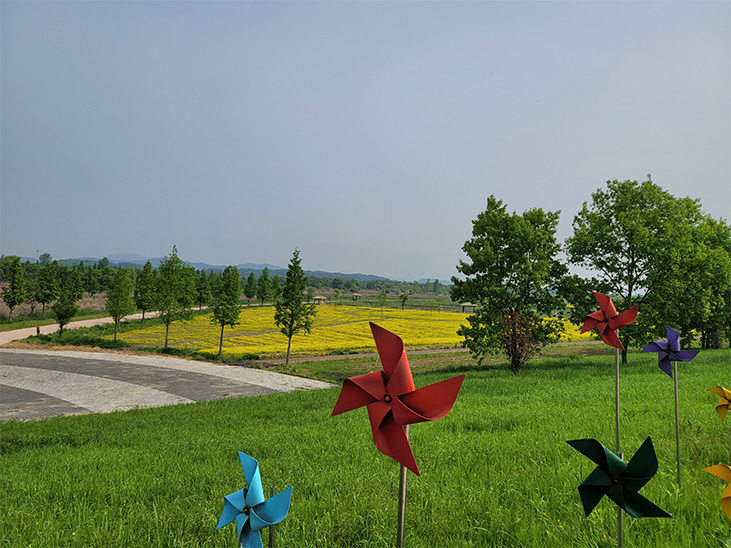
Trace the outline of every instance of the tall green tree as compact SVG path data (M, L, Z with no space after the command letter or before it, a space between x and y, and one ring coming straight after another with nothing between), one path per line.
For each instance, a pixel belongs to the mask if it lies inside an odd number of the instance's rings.
M176 321L184 321L190 318L189 309L193 302L194 288L194 269L186 265L178 256L175 244L170 253L160 261L156 283L156 307L165 326L165 336L164 349L168 348L170 325Z
M58 299L53 303L51 310L59 326L59 338L61 338L64 328L78 312L77 301L81 298L80 293L80 277L77 270L73 268L67 268L60 270Z
M243 291L248 301L248 304L250 304L251 299L255 297L257 291L256 278L253 272L251 272L248 277L245 285Z
M30 316L35 316L35 305L39 303L38 299L39 281L41 266L38 264L27 261L23 264L24 278L25 276L26 296L25 303L29 305L30 309Z
M47 253L42 253L39 257L38 261L41 266L43 266L50 265L53 261L51 254Z
M155 308L155 301L157 286L157 271L153 269L149 259L145 264L135 280L134 299L136 305L142 312L142 322L144 322L146 312Z
M525 362L544 345L558 341L563 326L561 321L548 319L562 304L553 291L567 269L555 258L560 250L555 234L560 212L545 212L541 209L531 209L521 215L508 213L504 204L493 196L489 196L485 210L473 222L472 238L466 241L462 249L469 261L460 261L456 268L465 278L452 277L451 299L458 302L470 302L477 305L474 314L467 317L468 325L459 327L458 334L464 337L464 344L480 362L487 354L504 352L510 360L512 371L517 374Z
M261 300L261 304L263 305L265 300L270 296L271 292L269 275L269 271L268 267L264 267L263 271L262 271L257 280L256 296Z
M45 317L46 306L53 301L57 297L59 290L59 265L49 262L42 265L39 276L38 289L36 299L42 306L42 317Z
M299 250L295 248L292 259L289 264L283 288L275 303L275 314L274 319L276 324L288 340L286 362L288 365L292 338L299 330L309 334L317 312L315 304L304 303L307 284L307 279L301 266L301 260L299 254Z
M565 240L565 251L570 263L589 269L595 273L591 280L594 290L611 295L619 312L639 304L639 316L633 324L621 329L619 335L625 347L637 343L642 344L654 334L664 334L665 323L655 325L659 319L656 307L653 313L652 301L658 289L669 284L683 272L683 255L690 250L684 240L690 237L703 218L699 203L689 198L677 198L653 183L649 175L647 181L640 183L636 181L608 181L605 188L594 191L590 205L585 202L573 221L573 235ZM584 309L585 304L573 302L575 315L581 316L594 311L596 307ZM626 349L622 355L625 364L627 357Z
M239 303L241 292L241 282L238 271L235 266L227 266L224 270L222 275L217 279L213 289L213 302L211 307L212 313L211 323L218 323L221 327L218 358L222 357L222 345L225 326L233 327L239 324L239 318L241 309Z
M107 292L106 303L106 308L115 322L114 340L116 341L120 321L126 316L132 314L136 309L132 295L133 291L133 283L125 269L118 269L115 273L114 280L111 287Z
M195 279L195 301L201 311L203 305L208 304L211 297L211 287L209 275L205 272L204 268L197 271Z
M654 287L645 307L645 315L650 317L649 325L663 327L671 324L680 334L685 345L695 341L697 334L701 334L701 344L703 348L721 348L724 334L731 326L731 228L724 222L705 216L697 226L686 227L679 237L676 270L665 277Z
M20 257L16 256L9 256L7 259L7 267L4 275L7 282L8 286L2 288L2 296L3 300L9 309L9 319L12 318L13 309L24 302L27 295L25 285L25 279Z

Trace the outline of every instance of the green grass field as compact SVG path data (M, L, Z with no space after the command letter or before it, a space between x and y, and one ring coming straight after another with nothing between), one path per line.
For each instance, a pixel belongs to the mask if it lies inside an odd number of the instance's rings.
M236 546L234 525L215 530L225 495L246 486L236 453L239 449L258 459L264 485L295 486L290 511L277 530L278 547L394 546L399 466L375 449L365 408L331 418L339 387L326 390L224 400L108 414L65 417L22 423L13 421L0 425L1 482L0 487L0 546ZM451 414L438 421L411 426L411 444L423 476L409 474L405 542L408 547L504 546L509 547L616 547L616 507L605 498L588 518L584 517L577 488L595 465L564 442L590 436L614 448L614 391L613 356L609 350L595 356L571 355L532 361L515 377L504 362L477 367L467 357L450 359L447 366L422 368L412 359L417 387L466 371L467 377ZM678 491L675 484L675 449L672 381L657 368L655 354L630 353L630 364L622 367L622 444L629 457L650 434L660 461L659 473L640 492L673 515L673 519L627 519L625 539L627 547L731 547L731 527L719 504L725 483L701 470L705 467L730 460L731 422L721 422L714 409L718 398L706 390L714 385L731 385L730 351L703 351L692 363L679 365L684 489Z

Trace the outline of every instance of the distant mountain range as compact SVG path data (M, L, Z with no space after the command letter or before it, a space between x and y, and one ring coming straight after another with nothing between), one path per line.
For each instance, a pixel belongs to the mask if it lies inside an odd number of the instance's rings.
M165 257L150 258L135 254L114 254L106 257L109 263L126 268L142 268L148 260L154 268L158 268L160 261ZM306 270L305 275L316 277L352 279L359 281L389 280L389 278L370 274L331 272L316 270ZM247 276L251 271L257 275L267 267L272 275L285 276L287 268L266 263L244 263L236 266L242 276ZM58 259L57 262L62 265L68 266L82 262L87 266L98 263L101 258L91 257L82 257L69 259ZM199 270L214 271L222 271L229 265L212 265L207 263L183 261L187 264ZM21 261L38 262L35 258L21 257ZM415 281L422 283L435 280L433 278L423 278ZM452 285L450 280L439 280L443 285Z

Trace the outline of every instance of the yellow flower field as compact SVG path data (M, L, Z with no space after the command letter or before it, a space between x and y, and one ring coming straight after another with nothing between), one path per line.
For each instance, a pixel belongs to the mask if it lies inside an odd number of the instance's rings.
M292 351L296 353L323 354L353 350L372 352L375 348L368 324L369 320L401 336L407 348L428 347L455 347L461 345L461 338L456 333L461 324L466 324L467 313L372 308L363 306L325 305L317 308L317 314L311 333L294 335L292 342ZM240 314L240 324L234 328L225 327L223 347L225 353L271 355L286 352L287 340L274 325L274 306L243 307ZM221 325L210 323L211 315L200 315L188 322L176 322L170 325L169 342L170 346L182 346L202 352L217 353ZM162 346L164 339L164 325L157 325L123 333L118 337L128 343L139 345ZM562 339L567 341L590 340L589 334L580 335L578 327L567 322L567 330Z

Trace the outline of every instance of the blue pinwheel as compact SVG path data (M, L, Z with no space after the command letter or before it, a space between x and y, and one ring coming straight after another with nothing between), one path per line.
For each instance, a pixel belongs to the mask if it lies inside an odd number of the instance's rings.
M245 476L248 488L237 491L224 497L224 508L216 529L236 520L240 548L263 548L259 531L280 522L287 515L291 500L292 486L265 501L257 460L240 451L238 453Z
M649 343L643 348L642 352L658 352L658 364L661 370L673 379L672 362L689 362L698 354L699 350L680 350L679 333L667 325L667 341L657 341Z

